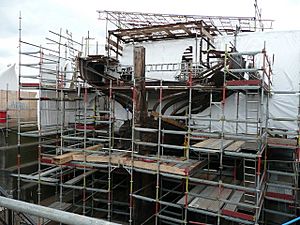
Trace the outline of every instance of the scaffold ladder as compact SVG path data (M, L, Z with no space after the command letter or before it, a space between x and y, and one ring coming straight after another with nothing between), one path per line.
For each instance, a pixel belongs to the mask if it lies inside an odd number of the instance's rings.
M260 107L260 95L258 91L259 90L246 90L245 99L246 108L245 113L246 121L246 125L245 130L246 128L246 134L257 134L259 133Z
M247 187L255 188L256 186L257 181L256 176L256 163L257 165L256 159L254 159L244 158L244 185ZM245 202L252 204L255 204L256 200L256 198L255 193L251 193L245 192L244 197Z

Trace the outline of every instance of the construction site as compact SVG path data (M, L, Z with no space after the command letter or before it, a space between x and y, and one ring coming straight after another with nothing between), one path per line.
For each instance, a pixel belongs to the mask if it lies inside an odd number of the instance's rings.
M69 30L50 31L46 40L51 44L44 46L23 39L21 14L19 20L19 63L17 67L17 90L1 90L0 119L1 123L0 225L26 224L33 225L58 224L75 224L182 225L236 225L241 224L258 225L297 224L299 213L299 139L300 35L300 31L282 32L272 30L273 20L262 20L258 9L255 17L235 17L184 15L114 11L97 11L99 22L106 30L105 54L99 54L98 47L89 36L77 41Z

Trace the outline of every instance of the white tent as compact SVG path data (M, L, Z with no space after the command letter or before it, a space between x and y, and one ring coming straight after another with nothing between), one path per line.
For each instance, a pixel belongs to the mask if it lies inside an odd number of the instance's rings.
M8 86L8 90L15 91L19 90L18 89L18 80L15 69L15 64L14 64L4 69L6 70L0 71L0 90L7 90L7 86Z

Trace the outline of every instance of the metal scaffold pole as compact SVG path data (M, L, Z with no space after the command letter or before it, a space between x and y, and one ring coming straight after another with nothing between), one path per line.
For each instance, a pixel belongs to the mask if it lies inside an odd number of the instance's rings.
M20 136L21 130L21 110L19 106L17 111L18 115L18 121L17 119L18 125L18 131L17 150L17 161L16 159L18 177L17 180L17 199L20 199L21 195L21 180L20 175L21 171L20 167L21 153L21 134ZM18 76L18 101L21 101L20 85L21 83L21 51L22 53L21 46L22 48L21 44L22 38L21 39L22 31L22 22L21 11L19 14L19 47L18 45L19 51L19 57Z
M40 110L39 110L38 123L38 143L39 141L38 148L38 185L37 190L38 200L37 204L40 205L41 203L41 196L42 192L41 187L41 157L42 149L41 142L42 144L41 134L41 130L42 122L41 117L42 115ZM39 86L38 95L41 96L42 94L41 88L42 80L42 56L43 58L42 48L40 47L40 56L39 75L40 78L39 81ZM40 100L37 102L39 109L41 109L42 105ZM42 218L38 218L38 223L41 224L42 222Z
M84 158L83 177L83 188L82 192L83 196L82 202L83 202L82 208L82 212L84 216L86 213L86 198L87 200L86 193L87 195L86 188L86 182L87 184L86 175L86 161L87 151L86 153L87 145L87 109L89 101L88 99L87 88L87 83L85 80L84 85L84 113L84 133L83 154Z
M160 185L160 174L161 148L161 142L162 136L161 138L162 132L161 134L162 122L161 118L162 119L161 115L162 107L163 92L162 85L162 80L160 80L159 97L159 109L158 126L158 130L157 132L158 136L157 141L158 145L157 146L157 160L156 179L156 193L155 202L156 200L155 209L155 225L158 225L159 223L160 204L159 201L161 188Z
M56 135L57 145L56 155L62 155L63 153L63 148L64 144L63 141L62 136L64 132L64 125L63 127L64 121L63 123L64 113L65 113L62 106L64 105L64 96L62 83L60 71L61 61L61 48L62 34L62 30L60 27L58 38L57 50L58 54L56 65L56 79L55 88L56 86L55 94L57 99L60 99L60 104L61 108L59 110L59 102L57 101L55 102L56 110L56 119L58 124L60 120L60 124L56 125L60 125L59 129ZM60 208L62 208L63 198L63 168L61 164L59 172L59 183L60 181L59 190L59 202ZM60 133L60 138L59 135L59 131Z
M220 225L221 223L220 213L221 207L221 202L220 202L222 187L220 184L222 184L222 178L224 165L223 167L223 159L224 155L223 154L224 150L224 146L225 120L225 111L226 91L226 81L228 70L227 63L228 57L228 53L227 44L225 47L224 65L224 69L223 84L222 91L221 110L221 119L220 117L221 123L221 139L220 152L220 156L219 169L220 169L219 173L219 177L218 196L218 211L217 224Z
M118 225L118 223L107 222L107 221L102 220L84 216L51 208L21 201L7 198L3 197L0 197L0 206L19 212L30 214L39 217L45 218L66 224L72 225L76 225L80 224L81 225Z
M22 180L37 184L37 205L50 205L43 189L44 185L55 188L55 207L65 211L72 210L84 215L80 217L55 211L56 215L45 216L45 208L33 207L29 214L38 215L38 223L44 223L46 218L56 220L61 223L102 224L98 221L87 219L86 215L105 218L109 221L124 220L130 225L139 224L215 224L220 225L224 223L258 225L267 189L267 142L269 113L270 70L264 70L269 65L265 48L257 52L237 52L236 47L229 51L227 45L220 51L214 48L214 34L232 32L226 25L233 21L242 22L238 18L204 17L210 21L207 29L202 23L196 28L184 27L187 33L196 36L196 45L186 49L180 63L145 64L145 48L135 44L142 40L129 31L124 32L118 37L108 31L108 22L116 21L121 26L138 26L137 22L150 22L139 30L147 37L146 27L153 22L159 32L172 33L172 26L168 27L170 22L193 21L200 17L165 14L147 14L105 11L106 21L106 46L107 56L89 55L90 34L86 40L85 52L76 60L81 74L76 71L74 58L69 55L73 46L71 36L64 36L61 29L54 40L46 39L59 48L54 51L35 45L31 45L39 49L32 58L38 57L40 61L35 69L39 69L39 74L35 78L38 82L28 86L38 92L40 96L30 99L37 102L39 110L37 130L30 132L22 132L22 114L18 108L18 140L17 163L18 199L22 198ZM38 164L37 171L27 174L21 174L21 146L22 136L38 138ZM131 42L134 47L134 66L123 67L118 61L119 50ZM300 132L300 123L298 119L298 130L294 130L298 138L297 148L292 149L297 162L293 162L294 181L298 186ZM151 72L158 74L176 74L177 82L162 79L146 78ZM19 53L21 56L21 18L20 14L19 37ZM83 76L85 72L90 75L95 73L96 81ZM55 69L45 67L47 60L52 61ZM212 26L212 20L221 21L221 26ZM45 60L48 52L55 53L55 57ZM256 54L262 54L263 60L256 62ZM21 82L21 69L19 68L19 86ZM100 73L96 72L100 67L105 69ZM134 39L122 39L123 35ZM19 55L19 67L23 64ZM19 88L19 100L23 99ZM298 187L291 187L295 190L298 194ZM281 175L285 173L280 170L277 174ZM294 200L294 208L299 207ZM64 56L61 50L66 47ZM64 40L68 40L68 44L63 44ZM196 63L192 60L196 54ZM68 65L73 68L68 72ZM38 214L35 209L42 210ZM80 222L85 217L85 223Z
M113 140L113 127L112 125L114 117L112 107L113 109L113 97L112 86L112 82L110 79L109 86L109 129L109 137L108 135L109 141L109 149L108 169L108 216L107 214L108 221L111 221L112 217L112 173L112 163L111 165L112 158Z
M134 173L134 159L135 143L134 145L135 139L135 122L134 124L136 101L137 101L136 96L136 82L134 78L133 83L133 85L131 89L132 93L132 130L131 137L132 135L131 142L131 153L130 157L131 161L130 168L130 183L129 194L130 198L129 203L129 224L132 225L134 221L134 208L133 197Z

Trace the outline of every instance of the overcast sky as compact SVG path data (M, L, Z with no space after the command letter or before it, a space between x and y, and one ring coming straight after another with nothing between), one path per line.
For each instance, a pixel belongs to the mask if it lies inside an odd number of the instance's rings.
M22 32L24 40L38 44L43 44L49 30L57 31L61 28L70 30L77 37L86 36L89 30L91 36L99 39L105 35L103 31L105 27L105 22L97 20L98 16L95 10L110 10L133 11L163 13L200 15L237 16L254 16L254 0L160 0L152 0L148 1L138 0L70 0L0 0L0 71L7 64L17 62L18 47L18 23L19 11L22 12ZM274 19L273 30L300 30L300 0L258 0L259 7L262 8L262 13L263 19Z

